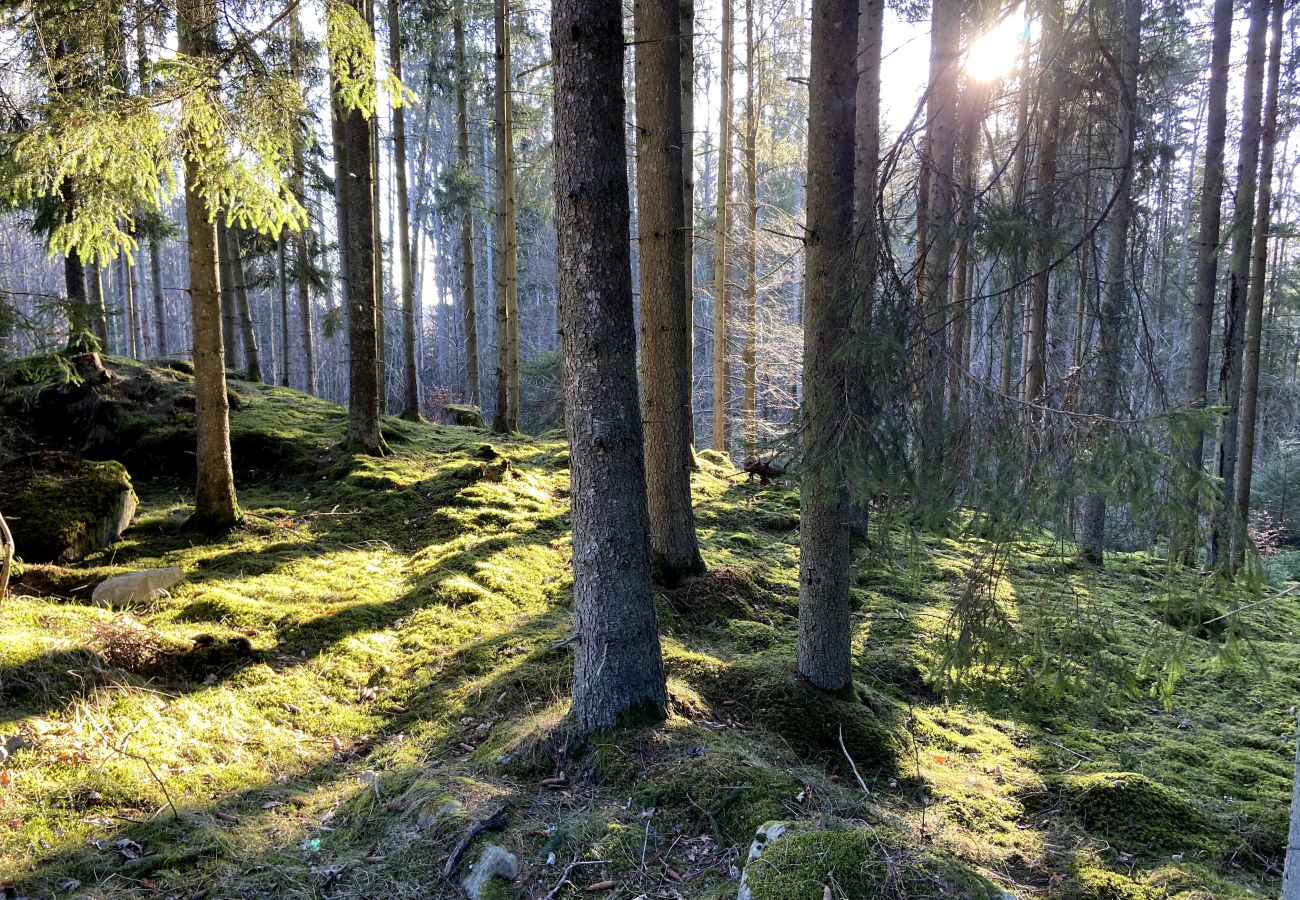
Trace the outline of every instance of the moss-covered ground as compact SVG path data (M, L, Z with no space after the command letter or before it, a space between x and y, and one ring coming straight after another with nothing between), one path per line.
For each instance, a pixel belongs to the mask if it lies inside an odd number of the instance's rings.
M657 597L672 701L666 724L562 743L570 663L566 447L559 441L386 419L387 458L343 454L344 411L286 389L232 381L238 479L247 526L215 541L185 532L188 483L155 457L187 433L186 373L110 362L124 381L157 382L147 413L121 408L138 439L126 456L142 505L124 539L75 568L28 566L0 613L0 878L8 897L455 897L440 868L470 825L505 807L505 829L484 836L519 855L513 895L545 898L572 861L572 882L553 896L734 897L752 832L770 819L794 824L750 872L756 900L886 897L1218 898L1275 896L1285 837L1296 697L1300 696L1300 601L1285 597L1230 616L1224 629L1200 624L1245 602L1143 555L1119 556L1102 572L1075 564L1073 548L1035 537L993 547L956 522L946 533L875 532L854 570L857 698L813 696L792 673L796 619L798 497L787 485L753 486L715 454L702 453L693 486L709 575ZM162 564L182 567L188 579L148 608L116 613L89 605L89 588L108 575Z

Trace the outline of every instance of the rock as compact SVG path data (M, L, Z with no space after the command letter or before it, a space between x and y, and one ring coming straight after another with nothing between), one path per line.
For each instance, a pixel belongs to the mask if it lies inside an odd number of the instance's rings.
M471 900L481 900L484 890L493 878L500 877L510 882L518 875L518 861L515 855L497 845L489 844L484 849L478 860L471 868L471 872L461 880L461 884Z
M477 406L462 404L447 404L442 407L442 412L445 420L451 424L477 428L485 428L485 422L482 411Z
M768 821L759 826L756 830L748 852L746 867L741 873L739 890L737 900L754 900L747 878L748 870L748 863L760 857L770 844L786 834L789 827L786 823L779 821Z
M449 822L460 817L464 814L464 804L455 799L446 796L425 803L419 808L416 826L422 831L433 829L440 830Z
M0 504L13 532L17 555L28 562L75 562L117 540L129 524L138 503L127 470L116 461L90 461L66 452L40 451L20 457L0 467Z
M109 578L97 585L92 594L92 601L98 605L113 608L132 608L145 605L184 579L184 573L177 567L166 567L139 571Z

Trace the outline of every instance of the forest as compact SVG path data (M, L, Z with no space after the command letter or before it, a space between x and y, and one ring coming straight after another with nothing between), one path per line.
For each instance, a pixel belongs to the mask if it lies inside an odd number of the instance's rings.
M1300 8L1290 0L4 0L0 17L0 887L4 900L155 898L775 900L1208 900L1300 896L1300 190L1291 135L1300 116Z

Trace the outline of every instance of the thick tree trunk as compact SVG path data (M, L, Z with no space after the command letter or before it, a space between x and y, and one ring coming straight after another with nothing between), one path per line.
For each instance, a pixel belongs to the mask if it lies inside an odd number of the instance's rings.
M682 182L684 219L683 263L685 270L685 293L687 304L688 379L692 389L694 382L694 354L695 330L694 321L695 276L694 233L695 199L695 17L694 0L679 0L679 34L682 153L683 178ZM695 429L693 390L688 390L688 465L693 469L697 467L694 455Z
M296 233L294 239L296 294L299 312L299 327L303 353L304 391L310 394L316 394L315 371L315 343L313 337L311 298L310 226ZM292 189L299 202L306 207L307 201L305 184L304 144L308 139L308 130L300 125L300 134L294 143L293 158ZM303 40L300 16L302 7L296 4L289 19L291 44L290 57L295 80L301 85L303 80L302 72Z
M572 714L580 731L591 732L633 716L661 718L666 707L666 690L651 583L641 419L638 405L629 245L629 202L625 158L622 9L618 0L554 0L551 33L554 80L554 153L560 313L565 372L566 423L571 446L574 622L576 636Z
M1245 526L1249 518L1259 389L1260 357L1270 222L1273 197L1273 170L1275 162L1278 118L1283 6L1282 0L1272 0L1271 42L1268 61L1268 89L1264 117L1258 194L1253 229L1253 244L1248 291L1246 339L1241 394L1237 475L1234 516L1238 527L1234 532L1232 563L1234 568L1241 564L1246 546Z
M230 444L229 415L225 370L216 228L199 188L199 166L192 156L184 160L194 370L195 378L197 448L196 453L197 477L194 512L190 523L201 530L224 530L237 524L241 517L235 491ZM216 55L216 0L177 0L178 49L187 56L202 58ZM210 91L218 89L215 83L204 86Z
M282 232L277 242L277 283L280 312L280 384L285 387L290 385L289 366L289 347L290 339L287 272L286 248L287 242L286 237Z
M340 119L339 135L342 139L343 159L342 180L344 200L342 243L345 262L348 333L349 410L348 441L351 447L364 453L383 454L387 449L380 432L382 388L378 342L379 312L375 266L378 235L375 229L372 152L372 131L375 126L374 117L366 118L359 109L342 109L335 89L332 103L334 116ZM366 19L366 0L350 0L361 16Z
M470 403L481 406L475 286L475 265L473 243L473 205L468 197L462 198L460 244L462 275L462 306L467 379ZM469 147L466 84L468 77L466 63L463 20L458 12L453 21L456 62L457 156L462 178L467 182L471 173Z
M407 162L405 112L401 106L393 110L393 139L396 186L397 247L393 257L400 259L400 288L402 296L404 375L403 386L402 417L419 419L420 409L418 363L416 350L417 328L410 234L410 216L407 177ZM388 0L389 51L390 67L399 80L402 76L402 57L400 11L399 0Z
M651 554L660 580L670 585L703 571L691 502L690 467L691 353L689 303L682 260L685 229L681 128L680 53L673 39L679 32L679 0L639 0L634 4L636 104L638 234L640 258L642 405Z
M493 431L510 432L518 429L518 308L516 272L514 164L513 155L510 25L506 0L496 0L494 13L495 47L495 100L494 129L496 156L496 212L497 232L496 295L498 357L497 364L497 407L493 421Z
M1252 0L1245 66L1241 129L1234 212L1231 228L1231 248L1228 297L1225 306L1218 403L1225 411L1217 444L1216 471L1223 493L1223 506L1213 514L1207 556L1208 565L1231 570L1233 561L1230 549L1241 524L1233 520L1236 509L1235 494L1238 451L1238 415L1240 406L1246 309L1258 178L1258 158L1261 135L1261 113L1265 59L1265 40L1268 24L1269 0Z
M1042 106L1044 118L1041 126L1035 176L1035 223L1037 237L1032 258L1026 346L1024 397L1029 403L1044 403L1046 399L1047 313L1049 300L1050 270L1055 252L1052 231L1055 215L1055 186L1061 113L1061 95L1065 74L1060 58L1063 42L1063 5L1061 0L1045 0L1042 51L1046 69Z
M1129 287L1127 276L1128 233L1133 216L1132 194L1134 145L1137 116L1137 84L1140 54L1142 0L1125 0L1123 35L1119 54L1121 81L1118 92L1120 101L1112 162L1117 182L1107 222L1105 291L1099 315L1099 345L1096 381L1100 386L1095 413L1111 419L1117 414L1122 370L1120 355L1121 339L1120 330L1128 307ZM1094 564L1102 564L1105 533L1106 499L1100 494L1092 491L1085 500L1080 543L1083 556Z
M855 95L855 57L858 29L857 0L813 0L809 98L806 260L806 306L804 314L804 434L801 488L799 630L797 648L798 671L816 688L837 692L851 683L848 499L841 449L847 372L843 352L849 333L853 302L852 281Z
M161 264L159 246L157 240L149 239L148 244L148 251L150 263L150 277L152 300L154 311L154 323L156 350L159 357L166 357L169 352L167 339L165 298L162 287Z
M1210 340L1217 282L1222 205L1224 148L1227 114L1227 88L1233 13L1233 0L1215 0L1214 7L1209 91L1205 132L1206 145L1199 220L1194 300L1188 352L1187 406L1193 413L1204 408L1207 393ZM1182 476L1182 520L1171 537L1171 557L1191 563L1198 524L1198 483L1201 476L1204 452L1204 425L1194 417L1186 440L1185 471Z
M224 224L224 217L219 216L217 224L218 257L220 277L220 299L224 361L227 367L234 368L238 362L236 343L237 328L236 321L236 306L234 288L235 281L232 261L229 249L228 227Z
M94 332L92 311L87 299L87 291L85 266L79 253L73 250L64 257L64 278L67 301L68 327L68 348L83 348L85 337Z
M729 325L730 265L729 255L732 119L732 81L734 46L734 0L722 0L721 88L715 234L712 372L712 434L713 449L730 454L730 428L727 416L727 406L730 399L731 383L729 361Z

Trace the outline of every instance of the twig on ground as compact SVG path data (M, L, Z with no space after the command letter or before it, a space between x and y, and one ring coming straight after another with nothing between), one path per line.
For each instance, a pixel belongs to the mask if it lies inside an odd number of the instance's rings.
M452 852L443 868L443 876L449 879L453 876L457 869L461 860L473 839L486 830L501 830L506 824L507 811L505 807L500 807L486 818L475 823L458 843Z
M849 753L844 743L841 724L838 728L838 736L840 747L852 770L854 776L863 792L870 796L871 792L860 774L855 762Z
M580 866L606 864L607 860L579 860L575 859L568 863L564 869L559 880L546 895L544 895L543 900L554 900L559 894L565 884L568 883L569 876L574 869Z

